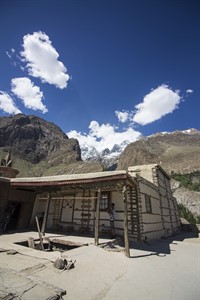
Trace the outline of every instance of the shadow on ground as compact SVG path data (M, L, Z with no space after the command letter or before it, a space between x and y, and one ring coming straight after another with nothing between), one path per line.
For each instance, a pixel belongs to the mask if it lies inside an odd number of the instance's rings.
M130 246L130 249L134 249L143 251L147 252L151 252L150 253L146 253L139 255L131 256L131 258L137 258L149 256L156 255L160 257L165 257L166 255L171 253L171 251L175 251L170 249L170 244L175 244L176 246L177 242L179 242L183 241L186 239L194 238L198 238L199 237L199 233L195 232L191 232L187 231L189 232L182 232L179 234L166 238L159 240L148 242L147 241L140 243L131 242L129 246Z

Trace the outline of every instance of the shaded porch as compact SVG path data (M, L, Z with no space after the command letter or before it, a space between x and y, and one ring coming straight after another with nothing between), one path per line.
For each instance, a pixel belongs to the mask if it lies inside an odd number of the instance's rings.
M27 192L31 191L35 193L35 200L30 225L34 223L35 216L41 216L41 231L44 232L47 230L66 233L73 232L83 235L93 236L96 245L99 245L99 237L106 237L109 233L110 228L109 225L108 208L111 203L115 203L116 210L115 213L115 226L116 234L124 238L126 256L130 256L129 247L129 236L135 237L138 241L140 237L140 232L139 213L137 197L137 189L136 182L124 171L116 171L114 172L105 172L82 174L63 175L38 178L20 178L12 179L10 184L13 189L22 189Z

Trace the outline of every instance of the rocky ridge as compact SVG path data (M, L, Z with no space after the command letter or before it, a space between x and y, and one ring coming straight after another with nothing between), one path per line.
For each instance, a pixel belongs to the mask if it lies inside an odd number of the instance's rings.
M76 170L83 173L94 169L91 163L86 165L81 158L81 152L79 144L77 140L72 138L69 139L67 135L56 125L41 118L34 116L29 116L23 114L19 114L9 117L0 117L0 153L3 158L5 152L11 150L14 163L14 166L20 170L20 176L41 176L46 174L50 175L55 174L63 174L63 172L76 172ZM98 169L102 169L100 164L95 163L94 166Z
M129 144L122 153L119 158L117 169L126 169L132 165L139 165L152 163L156 163L161 165L164 169L170 173L172 172L179 173L188 173L192 172L196 170L200 170L200 131L193 129L182 131L177 131L170 133L158 133L149 137L144 137L137 141Z
M0 159L5 158L9 150L12 150L13 167L20 171L18 176L23 177L77 173L96 172L104 170L125 169L129 166L134 165L158 163L170 174L172 171L178 173L190 173L196 170L200 170L200 131L195 129L191 129L169 133L158 133L148 137L143 137L139 140L128 145L128 142L116 145L111 150L105 149L99 154L95 148L90 148L86 146L80 149L79 142L75 139L69 139L65 133L56 125L36 116L28 116L21 114L9 117L0 117ZM200 215L200 192L194 192L182 187L179 183L172 181L172 187L174 195L179 203L182 203L196 215Z
M190 210L194 216L200 216L200 192L190 190L182 186L181 186L180 182L173 180L171 180L171 186L173 194L173 195L177 200L178 203L183 204L186 208Z

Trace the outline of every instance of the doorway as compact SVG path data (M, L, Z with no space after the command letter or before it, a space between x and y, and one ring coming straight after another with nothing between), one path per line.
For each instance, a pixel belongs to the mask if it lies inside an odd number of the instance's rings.
M10 215L10 219L7 225L6 230L14 230L16 229L18 224L19 218L21 207L21 203L15 202L10 202L8 206L7 210Z
M70 195L72 196L65 197L62 202L61 218L61 222L65 222L69 223L73 222L73 216L74 206L74 202L75 198L74 195Z

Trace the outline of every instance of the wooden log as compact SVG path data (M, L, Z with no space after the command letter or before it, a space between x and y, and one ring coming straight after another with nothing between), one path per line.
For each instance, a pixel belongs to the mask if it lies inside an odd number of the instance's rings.
M48 215L49 209L51 198L51 193L49 193L48 196L47 200L46 205L44 216L42 224L41 231L44 235L46 227L46 226Z
M38 231L40 241L41 245L41 248L44 252L44 247L42 238L42 234L41 233L39 224L37 216L35 217Z
M130 257L129 240L128 233L128 222L127 205L127 201L126 186L124 186L123 189L123 194L124 210L124 234L125 250L125 255L128 257Z
M100 211L100 204L101 194L101 190L100 188L98 189L97 200L96 210L95 219L95 245L97 246L99 243L99 227Z
M35 249L35 245L34 238L32 237L28 237L28 247L34 249Z

